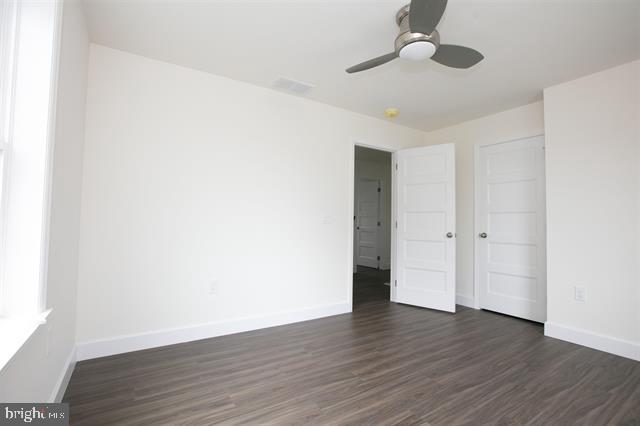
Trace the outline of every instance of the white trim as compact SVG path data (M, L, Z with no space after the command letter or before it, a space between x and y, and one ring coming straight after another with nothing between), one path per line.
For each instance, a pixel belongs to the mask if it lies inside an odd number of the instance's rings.
M355 157L355 146L358 146L375 150L380 151L385 151L393 154L394 153L399 149L394 147L383 145L375 145L362 143L358 141L354 141L353 143L354 153L354 159Z
M347 291L347 297L349 305L352 310L353 304L353 274L357 272L357 265L355 261L355 248L354 244L355 238L355 208L354 204L355 194L355 148L358 142L354 142L351 144L348 161L349 172L348 187L348 198L349 214L348 218L349 222L349 228L347 246L347 257L348 261L347 266L347 282L348 286Z
M479 183L480 179L479 172L480 148L485 145L477 142L474 147L474 189L473 208L474 212L473 235L474 244L473 245L474 272L473 293L473 307L476 309L480 309L479 284L480 280L478 254L479 253L478 240L480 217L478 203L480 198L479 191Z
M475 309L479 309L475 307L475 302L474 297L470 297L462 295L457 294L456 297L456 304L459 305Z
M637 343L604 335L581 329L549 322L545 322L544 331L545 336L551 337L613 354L635 360L640 362L640 343Z
M64 365L60 375L58 379L55 384L48 402L58 403L62 401L68 385L76 364L76 347L74 346L67 359Z
M392 302L396 302L396 284L397 276L396 278L397 250L396 246L397 240L397 229L396 225L397 221L397 191L396 187L397 183L397 152L392 152L391 177L391 240L390 242L391 246L390 269L390 299Z
M10 55L5 52L0 52L0 60L5 60L4 56L11 56L11 66L10 75L4 83L10 86L11 91L8 97L8 101L0 95L0 119L5 115L7 130L7 140L2 140L4 135L0 134L0 142L2 145L2 157L0 160L0 220L0 317L4 316L7 312L6 299L6 286L4 283L4 254L6 251L6 223L7 201L9 197L9 188L10 164L9 159L12 155L12 145L10 142L12 138L13 120L13 107L15 100L15 83L17 71L17 56L18 36L20 29L20 4L14 3L12 37L12 43ZM2 37L7 37L7 27L4 31L0 30ZM0 71L0 78L2 78L2 73L8 71ZM2 111L5 106L8 111Z
M481 309L480 305L479 270L479 261L478 259L479 249L478 245L479 241L477 235L481 232L479 227L480 221L480 216L478 207L478 203L480 196L479 192L480 190L479 185L480 179L479 172L480 150L483 147L518 141L524 139L539 137L544 137L544 131L540 131L532 134L507 140L503 140L498 142L490 141L484 141L476 142L474 146L474 184L473 201L474 219L473 228L474 250L473 258L474 260L474 281L473 286L474 290L473 303L473 308L477 309Z
M54 31L55 31L52 42L52 54L50 80L49 112L48 123L45 159L45 180L44 185L41 241L40 278L38 296L38 310L43 312L46 308L46 298L48 278L48 267L50 232L51 200L53 174L53 170L55 143L58 81L59 73L59 62L62 34L63 6L64 2L55 2Z
M255 317L249 317L232 320L219 321L195 325L121 336L78 343L76 357L78 361L174 344L187 342L255 330L314 319L343 314L351 312L352 307L350 303L344 302L335 304L313 307L300 310L289 311Z

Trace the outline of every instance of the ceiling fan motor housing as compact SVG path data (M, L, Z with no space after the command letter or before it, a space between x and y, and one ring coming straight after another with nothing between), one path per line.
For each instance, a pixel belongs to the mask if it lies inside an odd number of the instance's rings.
M395 50L398 55L402 57L401 50L410 44L418 42L427 42L434 46L426 50L431 51L431 54L435 53L440 44L440 37L438 31L434 30L431 34L415 33L411 33L409 26L409 5L406 5L397 12L396 17L396 22L399 27L399 34L395 41Z

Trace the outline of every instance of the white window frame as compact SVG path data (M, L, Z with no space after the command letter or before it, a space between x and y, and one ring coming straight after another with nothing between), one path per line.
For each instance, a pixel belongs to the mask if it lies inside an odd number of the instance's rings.
M52 309L47 309L46 295L47 289L50 207L57 100L58 64L61 36L63 2L58 0L10 0L0 5L0 34L4 40L12 39L7 48L0 47L0 66L12 65L2 70L0 83L12 90L0 92L0 117L3 121L0 139L0 250L0 370L5 365L36 330L45 322ZM11 12L15 18L15 26L3 25ZM20 219L23 212L30 216L27 221ZM18 192L25 188L35 192ZM24 247L30 247L23 258ZM4 60L11 57L12 61Z
M44 321L52 309L47 307L48 260L49 258L50 236L51 201L54 157L56 133L57 92L59 77L59 63L62 34L62 26L64 1L54 0L55 7L53 29L52 51L50 81L49 112L47 131L45 175L45 185L42 208L43 208L42 245L40 264L40 275L37 307Z
M16 1L7 1L0 4L0 38L3 42L0 46L0 316L6 312L5 286L3 284L3 274L5 243L5 218L8 183L8 176L10 152L10 140L12 121L14 78L16 67L15 58L19 17L19 9Z

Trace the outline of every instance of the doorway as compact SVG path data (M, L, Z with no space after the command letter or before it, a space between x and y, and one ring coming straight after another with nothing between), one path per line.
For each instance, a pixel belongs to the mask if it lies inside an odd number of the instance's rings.
M456 258L455 253L455 148L453 144L443 144L423 147L402 149L392 152L354 145L353 200L354 204L352 244L352 284L350 289L354 308L362 300L369 300L373 297L419 307L454 312L456 292L455 273ZM367 287L376 291L367 292Z
M354 183L354 233L353 256L353 301L354 307L366 303L378 301L389 301L390 297L392 189L392 153L360 146L355 146Z

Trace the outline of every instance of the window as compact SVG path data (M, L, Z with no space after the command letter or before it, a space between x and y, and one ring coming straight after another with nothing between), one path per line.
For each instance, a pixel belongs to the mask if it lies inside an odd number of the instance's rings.
M45 289L48 236L50 161L52 154L55 89L57 62L56 57L62 2L54 0L25 1L11 0L0 2L0 341L0 369L46 317Z
M15 64L16 24L17 3L12 1L0 2L0 314L8 311L4 304L5 298L2 284L3 254L5 250L3 234L4 235L5 199L2 195L7 192L4 186L7 182L5 175L8 168L6 151L9 147L9 139L11 118L14 68Z

